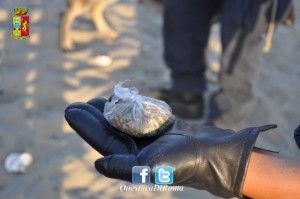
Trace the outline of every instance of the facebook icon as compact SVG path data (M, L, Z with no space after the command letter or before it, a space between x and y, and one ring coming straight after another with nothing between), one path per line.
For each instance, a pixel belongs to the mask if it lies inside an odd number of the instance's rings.
M134 166L132 169L132 183L137 184L143 184L150 183L150 167L148 166Z

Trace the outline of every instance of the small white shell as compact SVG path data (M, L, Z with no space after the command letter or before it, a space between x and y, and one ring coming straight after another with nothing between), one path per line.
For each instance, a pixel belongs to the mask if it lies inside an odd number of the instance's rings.
M32 164L33 159L31 155L31 154L24 152L26 153L12 153L7 156L5 160L5 165L4 163L5 169L6 171L12 173L25 173L27 168Z
M103 67L107 67L111 65L113 61L111 57L106 55L100 55L98 56L97 56L93 58L89 61L90 63L91 64L97 66Z

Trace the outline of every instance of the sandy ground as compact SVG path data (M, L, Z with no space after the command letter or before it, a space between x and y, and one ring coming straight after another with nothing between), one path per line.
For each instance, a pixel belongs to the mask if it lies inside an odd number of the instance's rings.
M155 193L146 192L140 193L120 193L119 188L124 182L108 179L97 173L93 167L94 160L101 156L86 144L68 127L63 117L63 110L70 103L77 101L84 101L97 96L109 96L113 86L116 82L128 79L133 80L140 89L166 87L170 84L169 73L161 57L162 51L161 30L161 8L151 5L140 5L134 0L122 0L117 4L111 6L107 11L109 20L120 34L120 38L112 43L107 43L97 38L95 34L78 32L74 36L78 41L77 50L71 53L63 54L58 48L58 37L59 13L65 7L65 2L60 0L46 1L38 0L25 1L9 0L1 0L0 5L0 164L10 152L27 151L33 155L34 162L25 175L13 175L6 172L1 165L0 170L0 198L20 199L87 198L198 198L208 199L215 197L203 191L198 191L186 188L184 192L178 193L167 192ZM257 125L268 123L278 123L279 127L274 133L261 136L257 144L261 146L278 149L285 154L296 157L300 155L299 151L295 145L292 134L300 119L300 69L298 65L300 60L300 18L292 29L280 28L276 34L273 50L262 58L261 66L256 67L259 75L255 78L255 97L251 102L248 108L247 118L241 122L242 126ZM26 6L30 9L31 25L31 38L27 41L17 41L10 38L10 19L12 11L15 6ZM217 26L210 43L211 68L218 69L218 63L214 60L220 52L220 46L217 40ZM113 61L112 65L108 67L98 66L95 57L106 54L112 57ZM91 32L95 29L87 19L79 19L74 26ZM236 128L229 119L225 120L218 120L218 126L228 128ZM300 12L300 4L297 0L296 10ZM89 36L81 37L82 33Z

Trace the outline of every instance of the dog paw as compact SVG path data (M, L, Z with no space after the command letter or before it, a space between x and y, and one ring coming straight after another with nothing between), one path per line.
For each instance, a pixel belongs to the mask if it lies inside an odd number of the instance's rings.
M117 39L119 35L118 34L117 32L113 31L106 31L108 32L103 32L102 34L102 38L105 40L109 41L113 41Z
M61 45L60 47L63 52L70 52L74 50L74 45L68 45L70 44L66 45Z

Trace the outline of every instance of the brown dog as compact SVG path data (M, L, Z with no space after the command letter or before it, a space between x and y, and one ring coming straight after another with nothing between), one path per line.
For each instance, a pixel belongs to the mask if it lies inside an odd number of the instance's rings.
M74 21L77 17L86 13L89 13L95 25L97 30L102 38L106 40L113 40L118 37L118 33L110 27L105 18L104 13L107 6L115 2L117 0L67 0L67 8L62 14L60 32L60 45L61 49L65 51L69 51L74 49L74 42L71 35L72 29L72 25Z

